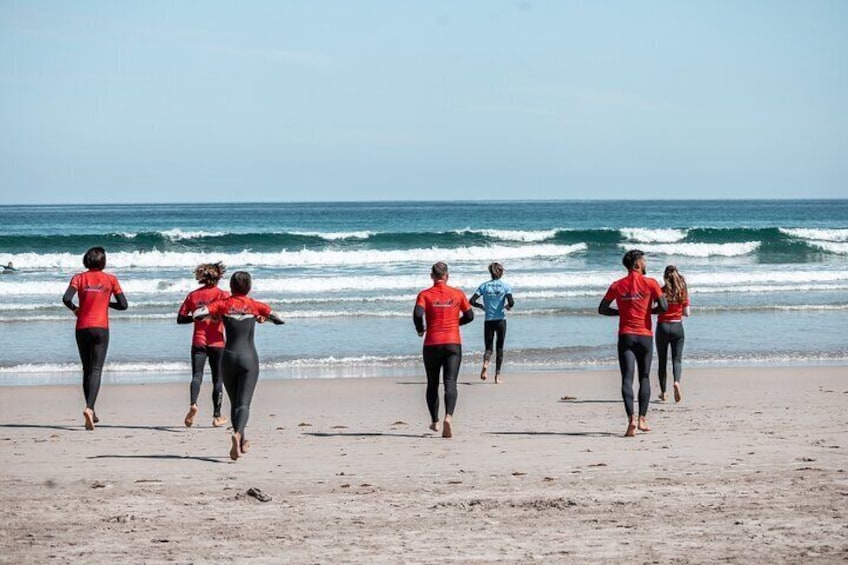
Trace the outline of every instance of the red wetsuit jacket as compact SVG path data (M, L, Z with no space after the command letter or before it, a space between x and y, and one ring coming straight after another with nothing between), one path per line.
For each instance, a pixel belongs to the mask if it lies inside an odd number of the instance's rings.
M616 301L619 312L619 334L630 334L646 336L653 336L651 314L652 304L662 296L662 292L656 280L643 276L640 272L633 270L627 276L612 283L604 297L606 301Z
M69 285L76 290L79 300L79 306L77 313L76 329L97 328L108 329L109 325L108 313L111 296L123 294L120 284L115 276L99 270L90 270L73 276Z
M471 305L463 292L458 289L448 286L444 281L436 281L432 287L420 292L417 297L416 306L423 308L426 322L426 334L424 346L454 344L461 345L461 335L459 327L460 318L463 313L471 309Z
M271 314L272 310L267 304L254 300L244 295L235 295L213 302L207 306L211 316L238 318L240 317L255 316L266 318Z
M192 346L207 347L224 348L224 327L220 319L195 320L192 342ZM180 316L189 316L198 308L229 297L229 293L215 286L204 286L189 293L179 311Z
M690 306L690 301L687 292L686 296L682 302L676 302L668 301L668 310L658 316L658 323L674 322L678 322L682 321L684 309Z

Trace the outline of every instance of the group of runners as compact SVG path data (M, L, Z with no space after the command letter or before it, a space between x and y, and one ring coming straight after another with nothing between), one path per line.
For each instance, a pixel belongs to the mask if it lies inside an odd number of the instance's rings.
M209 362L213 385L213 426L222 427L229 422L222 412L224 390L229 398L231 423L230 456L235 461L250 449L244 434L259 373L259 361L254 342L255 325L269 320L280 326L285 321L266 304L249 298L252 282L250 274L239 270L230 277L230 293L217 287L226 269L220 262L198 265L194 274L200 286L188 294L177 314L177 324L193 324L191 352L192 377L190 389L190 406L183 423L191 428L198 414L198 401L205 364ZM646 419L650 396L649 374L653 349L652 314L659 314L656 339L659 361L660 400L666 400L668 348L672 351L674 400L681 401L682 352L684 340L682 318L689 315L689 299L685 280L673 265L665 268L663 287L646 275L646 256L639 250L629 250L622 259L627 275L610 286L598 308L599 314L619 317L618 355L622 381L622 395L628 419L626 437L651 430ZM491 358L495 357L494 383L501 383L507 325L506 313L516 305L510 285L503 281L504 266L496 262L487 266L492 279L480 285L469 301L463 291L448 285L449 268L441 261L431 267L432 286L418 293L413 313L413 325L423 339L423 360L427 379L426 400L431 419L430 429L449 439L453 435L452 418L458 398L457 382L462 359L461 326L474 321L473 306L484 311L484 355L480 378L488 380ZM83 389L86 405L83 415L86 429L93 430L99 421L95 411L109 340L108 309L125 310L129 306L116 276L104 272L107 252L101 247L93 247L84 254L83 263L87 270L72 277L62 301L76 316L76 339L83 370ZM444 385L445 416L440 419L439 383ZM638 419L634 411L633 379L638 376Z

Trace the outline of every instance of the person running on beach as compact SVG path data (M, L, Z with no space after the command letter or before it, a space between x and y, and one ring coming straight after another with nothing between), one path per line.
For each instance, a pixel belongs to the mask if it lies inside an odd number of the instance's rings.
M82 261L88 271L74 275L62 299L63 303L76 315L76 340L83 369L83 389L86 405L83 413L86 430L93 430L99 420L95 413L95 406L101 383L101 375L107 352L109 341L109 328L108 309L125 310L129 307L116 276L102 272L106 265L106 253L102 247L93 247L86 252ZM78 306L73 302L74 294L78 294ZM110 301L113 295L116 301Z
M230 458L235 461L249 450L249 443L245 438L245 430L250 411L250 406L259 375L259 363L258 356L254 343L254 333L256 321L262 323L267 319L280 326L285 322L266 304L252 299L247 296L251 289L252 281L250 274L244 271L238 271L233 274L230 280L231 296L213 302L194 311L193 316L194 320L202 320L210 316L222 318L225 327L226 337L222 363L223 382L230 401L233 430L231 441Z
M506 312L513 308L514 302L511 286L500 279L505 271L501 263L493 262L487 267L491 276L491 280L480 285L470 300L470 304L485 311L484 334L484 343L485 349L483 365L480 375L481 380L487 380L488 368L493 352L493 346L494 338L497 337L496 346L496 369L494 382L497 384L501 382L501 374L504 346L507 327ZM481 296L483 300L483 305L477 301Z
M458 396L457 381L462 358L461 336L459 327L471 322L475 317L471 306L463 292L447 285L449 275L446 263L438 262L431 267L433 286L420 292L417 297L413 315L414 326L419 336L425 336L423 348L423 358L427 379L426 399L431 418L430 429L437 432L439 421L439 401L438 392L440 372L444 382L445 416L443 423L442 438L452 438L452 426L451 422Z
M646 418L650 397L650 385L649 376L653 347L651 314L665 312L669 306L657 282L645 276L647 264L643 251L634 249L626 252L623 257L622 262L628 273L625 277L612 283L598 307L599 314L619 317L618 356L622 380L622 395L627 415L629 421L625 436L634 437L636 429L646 432L650 431ZM634 372L638 368L639 382L639 417L637 422L633 408L633 384ZM616 301L618 309L610 307L611 301Z
M685 337L682 319L690 315L690 304L687 285L686 281L674 265L668 265L664 272L664 284L662 291L668 303L668 310L657 317L656 344L659 363L658 376L661 392L659 398L662 402L667 400L667 362L669 345L671 348L672 358L673 385L675 402L680 402L682 398L681 380L682 376L682 356Z
M202 286L190 292L178 312L177 324L194 324L191 352L192 378L190 389L190 408L184 420L184 425L191 428L198 412L197 402L201 387L204 368L208 357L213 385L213 426L218 427L223 426L229 420L221 414L223 395L223 383L221 368L224 346L224 331L223 322L219 319L195 320L192 315L194 311L217 300L226 299L230 294L217 286L225 271L225 267L221 262L200 264L195 270L195 278Z

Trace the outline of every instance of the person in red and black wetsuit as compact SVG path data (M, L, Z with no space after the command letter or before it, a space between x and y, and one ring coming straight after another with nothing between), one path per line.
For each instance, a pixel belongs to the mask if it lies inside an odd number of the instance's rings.
M100 389L102 369L105 362L109 341L109 328L108 309L126 310L128 306L127 302L116 276L102 272L106 265L106 253L102 247L93 247L86 252L83 258L83 264L88 270L73 277L62 299L63 303L76 315L76 340L83 368L83 389L86 405L83 413L86 430L93 430L95 423L100 422L95 413L95 403ZM78 294L79 306L73 303L74 294ZM111 301L111 296L115 296L115 302Z
M681 380L682 376L682 358L685 336L682 320L690 315L690 303L687 284L684 278L674 265L668 265L664 272L664 284L662 291L668 302L668 310L660 315L657 320L656 343L659 364L658 371L658 378L661 390L660 401L667 401L667 367L668 351L670 346L672 355L673 389L676 402L680 402L682 398Z
M644 253L639 250L629 250L623 257L622 262L628 272L627 276L612 283L597 309L602 315L619 317L618 353L619 363L622 379L622 396L629 421L625 436L633 437L637 428L642 431L650 431L646 418L650 397L650 386L649 375L653 349L651 313L664 313L669 307L657 282L645 276L647 265ZM639 417L637 422L633 408L633 384L634 372L638 368L639 381ZM611 308L612 300L617 303L618 309Z
M239 271L233 274L230 280L231 296L211 303L196 310L193 314L194 320L202 320L210 316L222 318L225 326L226 339L222 363L223 382L230 401L233 430L230 454L231 459L236 460L248 450L249 445L245 438L245 429L249 416L250 406L259 375L259 365L258 356L254 343L254 331L257 320L261 323L268 319L279 326L285 322L268 305L248 297L252 284L250 273Z
M414 325L419 336L426 335L423 348L423 357L427 378L426 398L431 418L430 430L438 431L439 415L439 403L438 392L440 372L444 381L445 413L442 437L448 438L452 437L452 417L458 397L457 381L462 358L461 336L459 327L471 322L474 317L471 305L463 292L447 285L449 275L447 265L441 261L432 266L431 275L434 285L418 294L413 314Z
M213 385L213 426L218 427L223 426L229 420L221 414L223 395L223 381L221 373L221 365L224 347L224 329L222 321L218 319L195 320L192 315L194 311L217 300L226 299L230 294L217 286L225 271L225 266L219 262L199 265L195 270L195 279L203 285L189 293L178 312L177 323L182 324L194 323L194 327L191 351L192 375L190 390L190 408L184 420L186 426L191 427L198 412L197 402L201 387L204 366L208 357Z

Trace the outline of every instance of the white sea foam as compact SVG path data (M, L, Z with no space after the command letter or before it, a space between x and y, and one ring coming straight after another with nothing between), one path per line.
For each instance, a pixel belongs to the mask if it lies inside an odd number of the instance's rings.
M295 235L313 237L318 237L330 241L349 239L358 239L363 240L377 234L377 232L369 231L336 232L321 232L299 231L291 232L291 235Z
M645 252L660 255L694 257L702 258L711 257L734 257L747 255L757 250L761 243L757 241L717 244L707 243L659 243L640 245L640 249ZM628 249L632 245L626 244L620 244L621 249Z
M426 272L414 275L329 276L324 277L304 276L256 277L253 294L260 300L280 295L284 303L310 302L323 303L391 300L398 301L413 299L416 293L430 284ZM817 290L836 290L848 287L848 270L774 270L719 270L707 272L684 272L693 293L702 292L746 291L755 292ZM575 272L516 273L507 279L517 293L553 292L558 294L536 297L551 298L588 295L604 289L623 273L616 271ZM0 278L0 310L34 310L52 304L57 305L68 284L69 277L51 281L8 281ZM193 279L135 279L122 277L121 285L132 306L138 301L140 306L178 305L189 291L198 287ZM451 284L471 294L481 281L481 277L460 272L451 277ZM360 293L354 296L333 297L328 293ZM51 301L46 305L44 296Z
M173 241L203 238L206 237L217 237L225 235L225 232L209 232L200 230L198 231L185 231L178 228L175 228L159 232L162 236Z
M635 228L622 228L620 231L623 237L632 242L647 243L673 243L683 240L688 234L688 230L676 229L657 229Z
M831 253L838 254L848 254L848 242L820 241L808 241L807 243L812 246L817 247Z
M228 265L279 267L307 267L380 265L393 264L407 264L414 262L431 263L437 261L459 262L468 261L478 262L483 257L505 260L560 257L585 251L587 245L579 243L571 245L542 245L487 247L483 246L451 249L435 248L426 248L403 250L353 250L349 251L331 250L316 250L282 251L275 253L243 252L221 254L186 252L139 251L110 253L108 260L110 269L141 268L180 268L191 269L200 263L217 259ZM52 254L22 253L8 256L19 269L60 270L77 270L79 266L79 255L70 253Z
M779 231L783 234L802 239L818 241L844 242L848 242L848 228L821 229L805 228L779 228Z
M473 229L467 228L464 230L458 230L454 233L462 234L463 233L474 233L495 239L506 241L529 242L541 242L555 237L560 230L555 229L530 231L526 230L517 230Z

